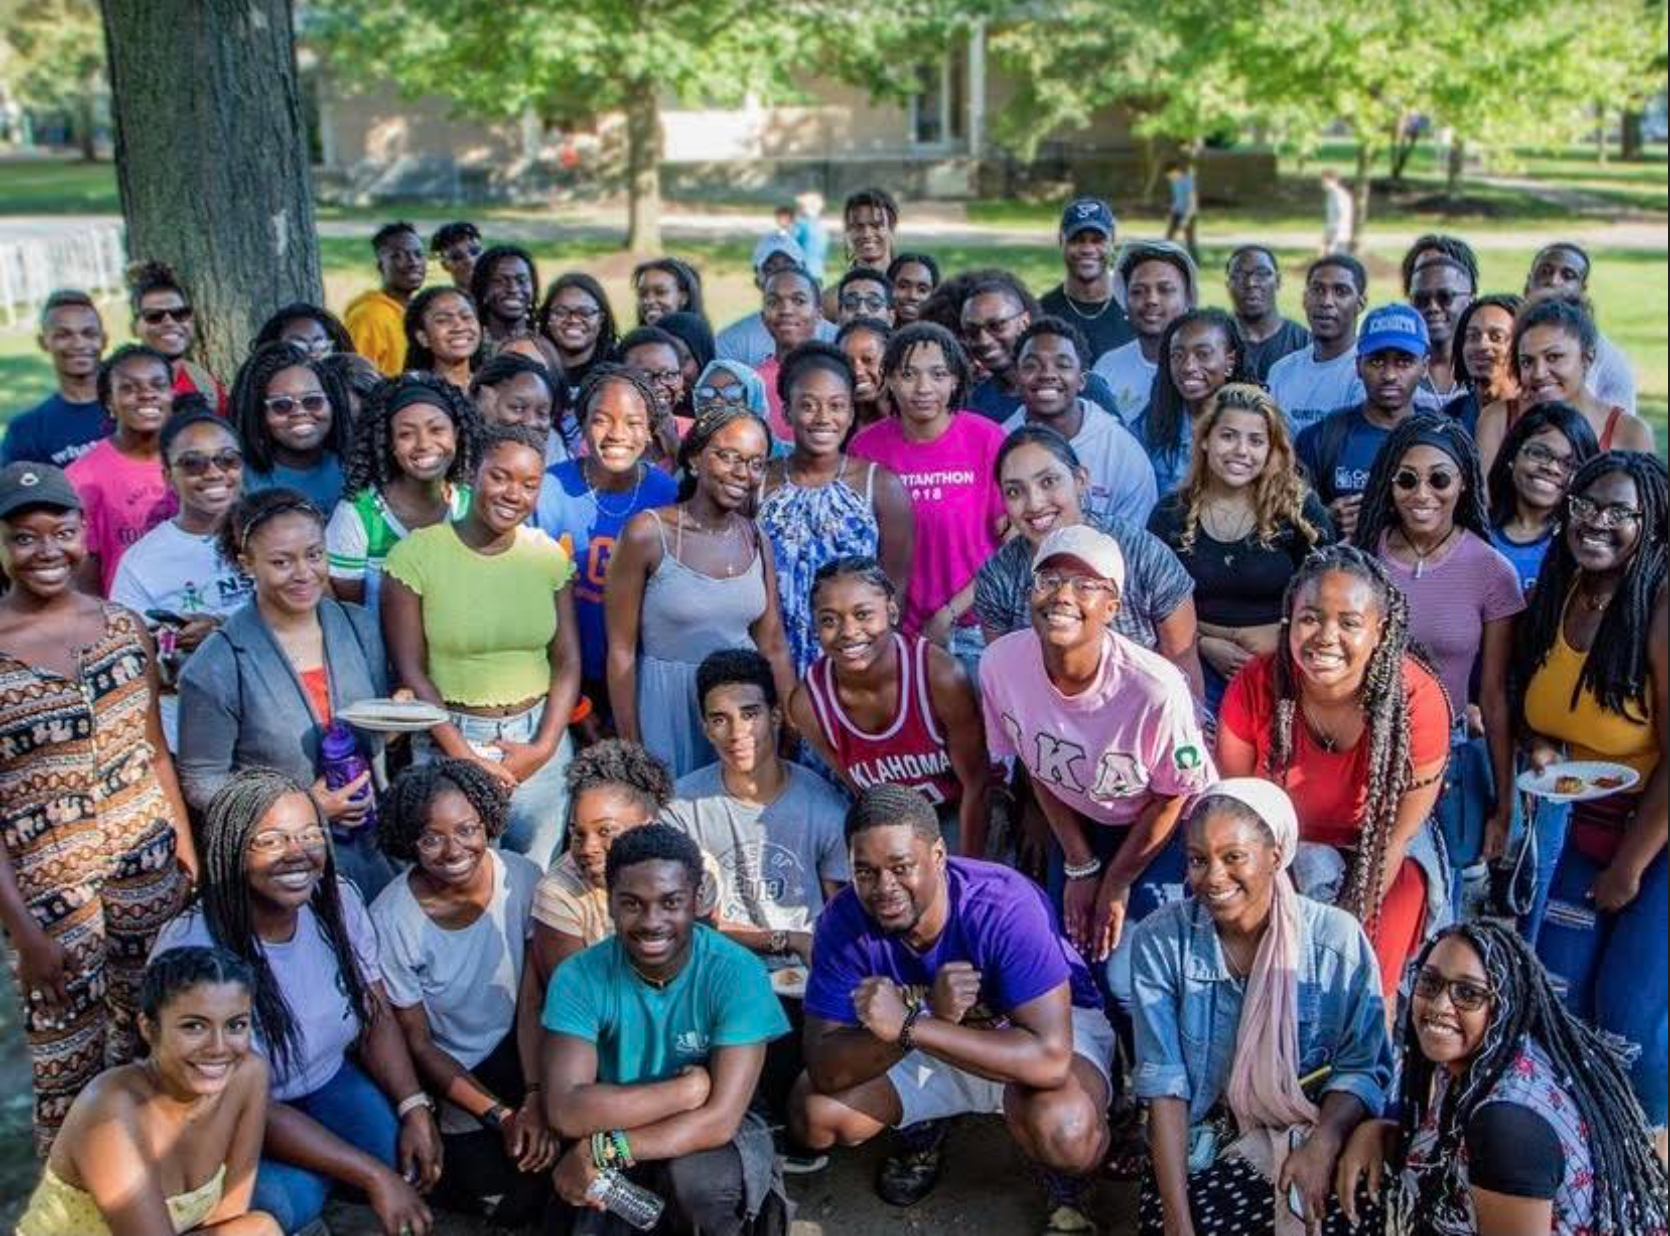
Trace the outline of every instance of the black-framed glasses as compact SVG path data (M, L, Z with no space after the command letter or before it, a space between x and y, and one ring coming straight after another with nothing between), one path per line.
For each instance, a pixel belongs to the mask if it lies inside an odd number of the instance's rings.
M974 339L986 334L996 336L1004 326L1018 318L1027 311L1023 308L1005 316L981 321L966 322L962 324L962 332L965 338Z
M725 469L733 471L739 468L745 468L752 477L759 478L765 475L769 460L766 455L746 456L732 448L710 447L709 452Z
M602 309L597 307L553 305L547 315L548 320L553 321L569 320L589 323L601 317Z
M1454 473L1442 468L1435 468L1423 478L1421 474L1412 468L1402 468L1393 476L1393 483L1400 490L1407 493L1417 490L1424 479L1427 485L1436 493L1445 493L1455 484L1457 479Z
M846 293L839 298L839 307L843 310L868 313L878 313L887 309L888 301L884 295L872 294Z
M1624 524L1639 521L1643 514L1640 509L1621 504L1598 504L1585 497L1573 495L1566 499L1569 511L1573 520L1604 530L1611 530Z
M243 464L243 453L235 448L227 448L213 454L198 452L187 452L178 456L171 465L190 478L199 478L205 476L213 469L224 474L241 469Z
M190 306L178 306L180 307L152 308L141 310L139 317L148 325L157 326L169 321L184 324L191 322L194 316L194 309Z
M286 418L296 415L298 411L310 415L318 415L328 410L330 406L328 397L322 392L311 392L298 396L282 395L265 397L263 404L268 413Z
M1488 987L1466 979L1449 979L1433 967L1427 966L1418 970L1414 978L1413 991L1415 996L1425 1000L1434 1000L1447 991L1451 1005L1460 1012L1476 1012L1493 1002L1496 993Z
M1575 460L1569 455L1560 455L1539 443L1528 443L1518 452L1521 458L1535 465L1565 473L1572 472Z

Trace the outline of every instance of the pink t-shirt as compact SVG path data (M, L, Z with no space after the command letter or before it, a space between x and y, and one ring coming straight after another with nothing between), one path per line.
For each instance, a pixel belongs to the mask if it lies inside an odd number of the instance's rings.
M774 439L778 442L792 447L794 441L792 428L784 411L778 388L778 377L781 367L781 359L773 355L754 368L764 384L768 408L768 422Z
M1028 628L1005 635L984 650L979 675L988 744L993 757L1020 757L1035 782L1048 787L1055 797L1092 821L1117 827L1132 824L1154 798L1198 795L1218 779L1186 677L1169 661L1109 631L1101 666L1094 684L1076 696L1063 695L1047 677L1038 636Z
M1526 605L1516 570L1503 554L1473 532L1463 529L1450 549L1440 559L1428 560L1418 580L1413 568L1402 565L1387 554L1383 538L1379 555L1390 576L1410 602L1410 635L1432 657L1457 718L1463 715L1469 699L1469 686L1474 664L1481 651L1484 624L1521 613Z
M866 427L853 438L849 449L852 456L877 462L896 472L909 494L914 516L914 553L902 620L904 632L915 635L933 614L972 579L999 544L998 531L1006 514L995 476L995 461L1005 437L1000 426L973 412L959 410L937 440L927 443L907 441L896 417ZM971 606L963 621L966 626L976 620Z
M117 451L112 439L105 439L65 469L83 502L88 551L99 555L102 593L108 597L121 556L145 534L176 512L176 499L166 485L160 460L135 460Z

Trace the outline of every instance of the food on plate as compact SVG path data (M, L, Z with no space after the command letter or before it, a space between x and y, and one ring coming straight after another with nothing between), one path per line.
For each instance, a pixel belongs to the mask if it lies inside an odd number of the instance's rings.
M1626 778L1611 774L1596 776L1590 783L1594 788L1608 790L1618 789L1626 784Z
M1585 788L1585 782L1580 776L1562 775L1557 777L1555 781L1554 792L1561 795L1572 795L1581 794Z

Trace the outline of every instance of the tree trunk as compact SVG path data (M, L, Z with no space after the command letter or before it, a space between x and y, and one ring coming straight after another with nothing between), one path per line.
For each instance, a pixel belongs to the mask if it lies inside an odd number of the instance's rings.
M1446 196L1452 199L1456 197L1465 168L1465 140L1457 135L1452 139L1449 149L1447 167Z
M1620 158L1627 162L1636 162L1642 159L1643 146L1644 114L1638 110L1626 110L1621 117L1621 127Z
M660 215L661 209L659 173L660 141L659 106L654 83L641 82L633 90L627 113L627 171L629 202L629 220L626 248L632 252L653 255L661 251Z
M72 123L75 141L81 160L88 162L97 161L95 102L91 89L87 88L76 96L72 112Z
M190 291L196 311L199 357L222 381L230 381L259 325L277 308L294 300L322 303L322 281L301 100L296 67L290 0L200 0L188 5L159 4L152 0L101 0L111 89L118 180L131 259L166 261Z
M1359 139L1357 147L1354 193L1354 208L1349 246L1352 253L1361 253L1366 237L1366 225L1368 220L1372 186L1371 171L1373 158L1376 152L1366 143Z
M1402 185L1409 160L1414 152L1419 136L1418 131L1412 122L1413 118L1406 113L1398 115L1392 135L1391 166L1391 180L1396 184Z

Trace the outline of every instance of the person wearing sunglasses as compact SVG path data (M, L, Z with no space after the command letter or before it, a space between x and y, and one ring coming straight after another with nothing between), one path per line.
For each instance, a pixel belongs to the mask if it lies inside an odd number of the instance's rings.
M79 564L78 584L92 596L108 596L122 557L143 536L174 513L176 500L165 482L160 445L161 431L173 412L174 390L168 358L146 345L126 345L117 349L100 367L97 387L99 398L115 426L112 433L70 464L65 472L82 497L87 555Z
M358 353L371 361L384 376L394 377L404 370L407 344L404 323L405 310L413 295L423 286L428 272L424 243L412 223L397 220L378 229L371 239L381 286L362 292L348 303L342 316Z
M176 412L161 432L160 443L165 478L180 507L177 514L146 533L122 558L112 586L111 599L147 619L159 643L159 658L163 671L161 715L170 750L177 750L178 716L177 677L187 660L224 619L248 600L252 586L247 576L219 552L219 530L241 494L243 457L235 431L206 406Z
M246 493L281 487L300 491L321 511L330 514L343 494L343 463L352 442L347 389L333 369L292 343L275 343L258 348L240 368L232 392L232 419L244 447L246 466L244 483Z
M1439 814L1452 867L1458 871L1479 859L1499 856L1505 844L1513 797L1513 727L1506 694L1515 618L1526 606L1516 570L1494 546L1477 454L1467 433L1450 418L1422 413L1398 426L1385 441L1369 478L1354 536L1355 545L1379 557L1408 602L1410 636L1428 653L1450 700L1455 729Z
M974 284L960 304L958 337L980 377L968 393L966 407L1002 425L1023 401L1016 356L1019 340L1039 313L1035 298L1010 275L997 273Z
M164 355L171 365L174 394L179 395L197 393L210 400L216 410L224 414L227 409L227 393L217 377L201 364L188 358L196 342L195 312L185 288L169 266L158 262L139 263L129 271L130 297L133 312L132 329L138 342Z
M1032 557L1031 628L1004 635L984 651L979 678L987 739L994 761L1010 757L1023 764L1050 831L1047 888L1070 940L1101 970L1103 984L1122 1008L1131 1001L1129 928L1162 905L1184 876L1183 838L1179 826L1186 803L1216 781L1212 757L1198 723L1191 683L1175 665L1113 630L1125 582L1125 559L1112 536L1079 523L1048 534Z
M378 827L383 848L392 858L411 865L370 904L385 989L420 1081L442 1104L443 1173L431 1200L438 1206L487 1217L494 1225L516 1228L535 1222L549 1194L548 1172L558 1152L541 1103L539 1035L517 1031L531 913L543 870L529 858L494 845L507 825L509 796L499 781L471 761L445 759L400 773L382 802ZM538 1018L538 1007L522 1009L521 1018Z
M1189 898L1171 901L1132 930L1135 1042L1134 1093L1147 1103L1150 1158L1139 1203L1138 1230L1145 1236L1189 1232L1269 1235L1307 1230L1340 1234L1339 1203L1332 1197L1336 1162L1356 1127L1383 1110L1395 1074L1376 960L1361 925L1343 910L1300 896L1288 875L1300 851L1298 818L1283 789L1259 777L1219 780L1195 803L1185 827Z
M357 355L353 342L345 327L335 314L319 306L303 302L297 302L278 309L267 319L249 345L252 352L269 343L286 342L297 345L315 359L322 359L337 354Z
M1538 845L1538 893L1526 926L1545 965L1565 983L1569 1008L1642 1048L1630 1077L1650 1120L1662 1132L1667 1116L1667 967L1665 922L1670 906L1665 845L1670 812L1670 764L1663 759L1665 717L1670 714L1670 638L1666 622L1666 557L1663 534L1670 507L1664 462L1642 452L1610 452L1591 458L1572 479L1563 529L1550 551L1519 632L1512 665L1512 698L1528 765L1540 771L1559 758L1609 761L1627 766L1639 776L1637 783L1583 803L1561 805L1539 798L1531 823Z
M1523 592L1530 595L1549 549L1564 523L1569 483L1574 472L1598 452L1598 444L1585 418L1568 404L1550 403L1532 410L1515 422L1503 442L1487 479L1492 542L1517 570Z
M1335 1184L1347 1217L1361 1231L1379 1230L1362 1208L1363 1190L1391 1212L1392 1229L1441 1236L1520 1236L1525 1233L1663 1233L1670 1218L1664 1164L1654 1152L1649 1119L1629 1091L1629 1070L1616 1042L1565 1008L1557 985L1511 925L1482 920L1445 929L1417 958L1412 995L1398 1035L1402 1068L1395 1119L1369 1120L1358 1125L1338 1163Z
M1406 291L1409 304L1421 314L1427 326L1429 343L1428 370L1417 394L1417 407L1438 412L1466 391L1459 374L1459 320L1477 293L1474 277L1464 262L1447 254L1434 252L1420 255L1413 269Z
M455 288L466 293L470 291L474 268L483 251L482 237L478 225L469 221L456 221L442 225L433 235L430 242L430 254L439 261L450 277Z

